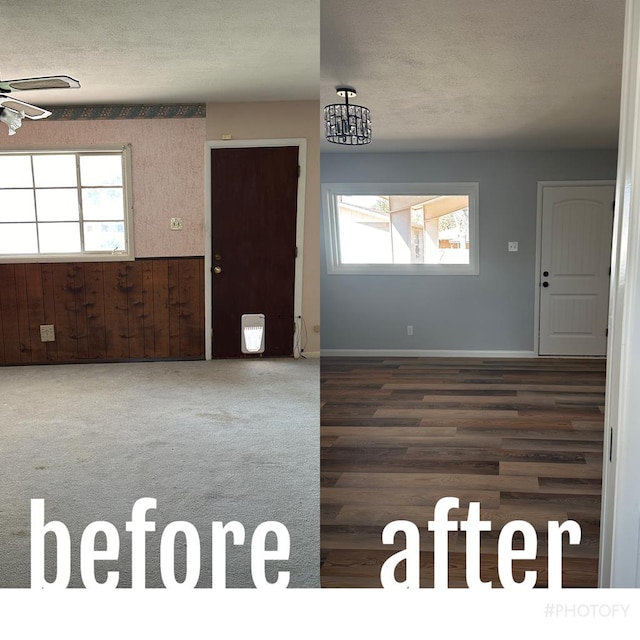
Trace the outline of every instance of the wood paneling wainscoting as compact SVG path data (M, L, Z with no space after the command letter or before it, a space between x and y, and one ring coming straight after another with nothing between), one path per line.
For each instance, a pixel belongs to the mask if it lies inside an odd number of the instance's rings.
M0 364L70 363L74 362L204 358L204 259L200 257L180 258L146 258L123 262L95 262L0 264ZM54 325L55 342L41 342L40 325Z
M420 528L420 582L422 587L433 587L433 534L426 529L437 501L444 496L458 497L461 507L450 512L450 520L466 520L469 501L480 502L482 520L491 521L493 530L481 533L480 578L499 588L497 538L505 523L523 519L536 529L538 544L536 560L514 560L513 579L522 581L525 570L537 571L536 587L547 586L547 522L575 520L582 530L580 545L568 545L564 535L563 563L563 587L597 587L605 390L605 360L570 359L390 358L321 358L321 582L323 587L380 587L380 572L384 561L404 546L402 533L394 545L382 545L381 534L385 525L394 520L409 520ZM458 531L449 534L449 587L466 587L466 533ZM520 533L514 539L514 548L523 543ZM396 580L405 579L402 562Z

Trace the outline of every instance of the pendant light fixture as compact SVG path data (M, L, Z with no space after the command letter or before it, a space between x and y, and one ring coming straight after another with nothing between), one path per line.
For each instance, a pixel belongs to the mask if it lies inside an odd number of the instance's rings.
M349 99L357 95L355 89L348 87L336 87L337 95L345 99L344 104L331 104L324 107L325 135L326 140L333 143L347 145L363 145L371 142L371 123L370 112L368 108L358 105L349 104Z

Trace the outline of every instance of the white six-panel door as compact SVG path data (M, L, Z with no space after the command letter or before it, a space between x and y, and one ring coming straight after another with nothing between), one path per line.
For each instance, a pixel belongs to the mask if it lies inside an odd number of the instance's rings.
M573 186L543 186L542 191L542 214L539 282L540 286L539 319L539 355L554 356L602 356L606 355L609 284L610 274L614 186Z

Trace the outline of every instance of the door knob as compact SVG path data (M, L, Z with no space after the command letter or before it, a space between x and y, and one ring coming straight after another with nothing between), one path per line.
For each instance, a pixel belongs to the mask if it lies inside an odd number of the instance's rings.
M213 270L215 274L220 274L222 272L222 268L219 266L215 266Z
M549 286L549 283L545 281L545 282L542 283L542 286L546 288Z

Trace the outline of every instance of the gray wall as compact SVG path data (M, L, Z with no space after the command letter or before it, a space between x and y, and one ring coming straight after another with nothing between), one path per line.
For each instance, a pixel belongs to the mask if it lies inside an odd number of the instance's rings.
M590 151L406 153L338 153L321 155L321 179L322 183L369 182L479 182L480 273L476 276L415 276L327 275L324 230L322 236L321 301L321 349L378 349L532 351L534 325L537 181L616 179L616 150ZM519 251L508 253L507 244L511 239L519 242ZM406 325L414 325L414 336L407 336Z

